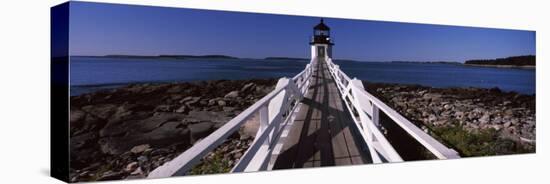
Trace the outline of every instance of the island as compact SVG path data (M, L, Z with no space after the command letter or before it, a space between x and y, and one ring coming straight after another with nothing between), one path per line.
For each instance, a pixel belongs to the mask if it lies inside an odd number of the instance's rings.
M311 60L307 58L302 58L286 57L267 57L263 59L266 60L285 60L285 61L289 60L293 61L291 60L302 60L307 61Z
M78 57L86 57L107 58L120 58L139 59L239 59L239 58L231 56L223 55L122 55L112 54L114 55L93 56L75 56Z
M534 55L527 55L523 56L515 56L503 58L491 59L484 59L468 60L464 62L464 65L473 66L499 67L509 67L530 68L535 68L536 64L536 56Z

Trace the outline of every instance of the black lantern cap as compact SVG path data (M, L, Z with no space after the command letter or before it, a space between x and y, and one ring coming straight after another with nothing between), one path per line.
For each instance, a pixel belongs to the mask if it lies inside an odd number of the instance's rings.
M326 25L325 26L324 21L322 17L321 20L319 24L314 27L315 30L325 30L327 31L331 29Z

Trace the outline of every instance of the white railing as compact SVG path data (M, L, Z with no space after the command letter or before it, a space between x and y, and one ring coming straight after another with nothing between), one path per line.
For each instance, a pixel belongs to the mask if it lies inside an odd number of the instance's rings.
M314 60L312 59L310 63L306 65L305 69L297 75L291 79L285 78L280 78L274 90L245 110L237 116L215 131L172 160L157 168L148 175L148 178L154 178L167 177L177 175L184 175L191 169L200 162L202 158L226 141L227 137L238 131L243 124L256 115L259 117L259 129L252 144L240 159L238 163L232 168L232 172L252 171L265 170L269 162L274 147L279 138L282 131L282 127L291 119L290 113L294 111L300 101L309 88L310 80L313 70Z
M350 112L351 115L364 140L367 144L374 163L389 162L399 162L403 160L386 138L380 130L380 122L379 115L380 111L384 113L411 136L439 159L460 158L457 152L448 148L423 131L390 107L366 91L361 81L355 78L351 80L344 72L340 70L339 65L334 64L330 58L325 59L326 64L327 63L329 70L337 85L343 99ZM354 109L357 114L353 113Z

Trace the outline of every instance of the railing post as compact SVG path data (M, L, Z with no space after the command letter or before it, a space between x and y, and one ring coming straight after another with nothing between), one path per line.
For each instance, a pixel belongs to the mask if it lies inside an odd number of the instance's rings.
M282 114L284 111L285 102L289 92L288 90L288 86L291 80L287 78L280 78L277 84L276 85L276 89L287 88L282 91L270 101L268 115L269 113L269 120L267 120L271 123L277 123L281 120ZM272 139L274 135L278 130L278 126L270 133L269 139Z
M265 105L261 107L259 111L259 129L257 134L256 137L257 138L264 132L269 125L269 114L268 107L269 106ZM264 144L269 144L269 138L268 141L265 141Z
M372 109L372 121L375 126L379 128L380 128L379 112L380 112L377 106L373 104Z

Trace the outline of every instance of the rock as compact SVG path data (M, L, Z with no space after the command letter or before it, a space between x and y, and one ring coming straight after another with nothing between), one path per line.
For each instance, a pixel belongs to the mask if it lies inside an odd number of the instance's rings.
M478 120L480 123L481 124L485 124L489 123L490 119L490 115L489 114L485 114Z
M474 113L470 112L469 114L468 112L468 119L473 120L477 117L476 116Z
M463 119L464 117L464 112L460 111L456 111L458 112L455 112L454 116L458 119Z
M210 99L208 102L208 106L213 106L213 105L217 104L217 103L216 99Z
M511 121L512 124L515 125L519 125L520 124L519 119L515 118L512 118Z
M108 91L97 92L71 97L70 118L70 136L71 140L70 150L71 164L69 174L73 182L87 182L98 179L103 180L142 178L155 168L174 158L180 153L190 147L192 142L203 138L235 116L239 110L249 106L272 89L277 80L260 80L236 81L230 80L190 83L152 84L133 84ZM230 148L234 147L240 149L245 144L251 144L253 137L243 139L240 144L233 143L226 147ZM240 139L237 132L236 137L227 138L233 142ZM144 145L148 145L148 149L140 148ZM253 91L260 88L262 91ZM222 98L227 94L227 99ZM238 88L234 86L243 86Z
M139 167L138 168L134 170L131 174L132 175L142 175L143 173L142 169Z
M497 117L493 117L491 120L491 123L494 124L502 124L503 122L502 123L502 118L499 116L495 116Z
M86 115L84 111L78 110L70 110L70 123L74 123L80 121L82 121L85 117Z
M485 109L480 107L477 107L472 111L476 113L481 113L485 111Z
M157 127L153 128L148 131L140 132L135 132L125 136L111 137L103 138L100 142L102 152L115 155L131 150L135 146L145 144L149 144L150 146L155 148L167 146L177 143L184 146L190 144L190 137L189 130L185 126L181 126L182 123L179 121L170 121L162 123ZM143 149L144 152L148 149Z
M141 165L149 160L147 157L148 156L142 156L144 155L140 156L137 158L137 159L140 164Z
M123 175L123 173L121 172L108 171L104 173L98 178L98 181L113 180L118 179L122 179Z
M214 123L210 122L202 122L200 123L192 124L188 126L192 137L193 141L196 141L201 138L205 137L211 133Z
M183 113L187 112L188 109L187 106L184 105L182 106L175 111L177 113Z
M179 103L183 103L182 104L193 99L195 97L189 96L187 97L186 97L180 100Z
M511 116L513 116L514 113L512 109L508 109L504 111L504 115Z
M169 150L165 148L160 148L162 149L156 149L151 152L151 154L152 156L165 155L170 152L169 151Z
M447 121L445 120L439 120L434 122L433 121L433 125L438 126L445 125Z
M501 130L503 127L503 125L492 125L491 127L497 131Z
M131 172L135 170L135 169L139 167L138 162L132 162L126 166L124 170L126 172Z
M257 86L253 83L249 83L242 87L240 91L243 92L247 92L252 90L256 88L254 87Z
M235 98L239 96L239 91L232 91L230 92L223 97L225 98Z
M501 91L498 87L494 87L488 90L491 92L494 93L501 93Z
M430 122L433 122L437 119L435 115L431 114L430 114L428 118L429 123Z
M428 117L430 114L426 111L422 111L422 117Z
M512 123L511 122L507 122L503 124L503 127L507 128L511 126Z
M222 112L220 111L216 112L210 111L199 111L193 110L195 111L190 111L187 116L186 120L191 120L195 122L206 122L221 123L225 123L232 119L233 113Z
M115 111L117 107L116 105L112 104L102 104L98 105L90 105L82 107L82 110L89 113L94 115L99 118L104 119L106 119L110 117Z
M71 137L70 144L71 148L77 148L75 149L83 148L87 145L92 144L96 141L98 137L97 133L93 132L88 132L86 133Z
M227 112L231 112L236 110L236 108L234 107L228 107L224 106L223 109L223 111Z
M217 102L219 106L225 106L226 104L226 102L222 100L220 100Z
M143 152L151 147L150 146L149 144L142 144L144 145L139 145L132 148L131 151L133 153L137 154Z
M165 91L168 93L181 93L183 90L182 86L178 86L180 85L172 87Z
M174 100L175 101L179 100L183 98L183 95L175 94L177 95L172 95L170 96L170 100Z
M154 110L156 112L170 112L172 111L172 107L169 105L161 105L157 106Z
M433 101L435 100L436 101L441 99L442 95L433 93L427 93L423 95L423 98L426 99L431 99Z
M239 159L242 157L243 153L242 152L238 152L234 154L233 158L238 160Z
M196 103L200 101L201 97L192 97L191 100L185 102L186 105L189 106L195 105Z

